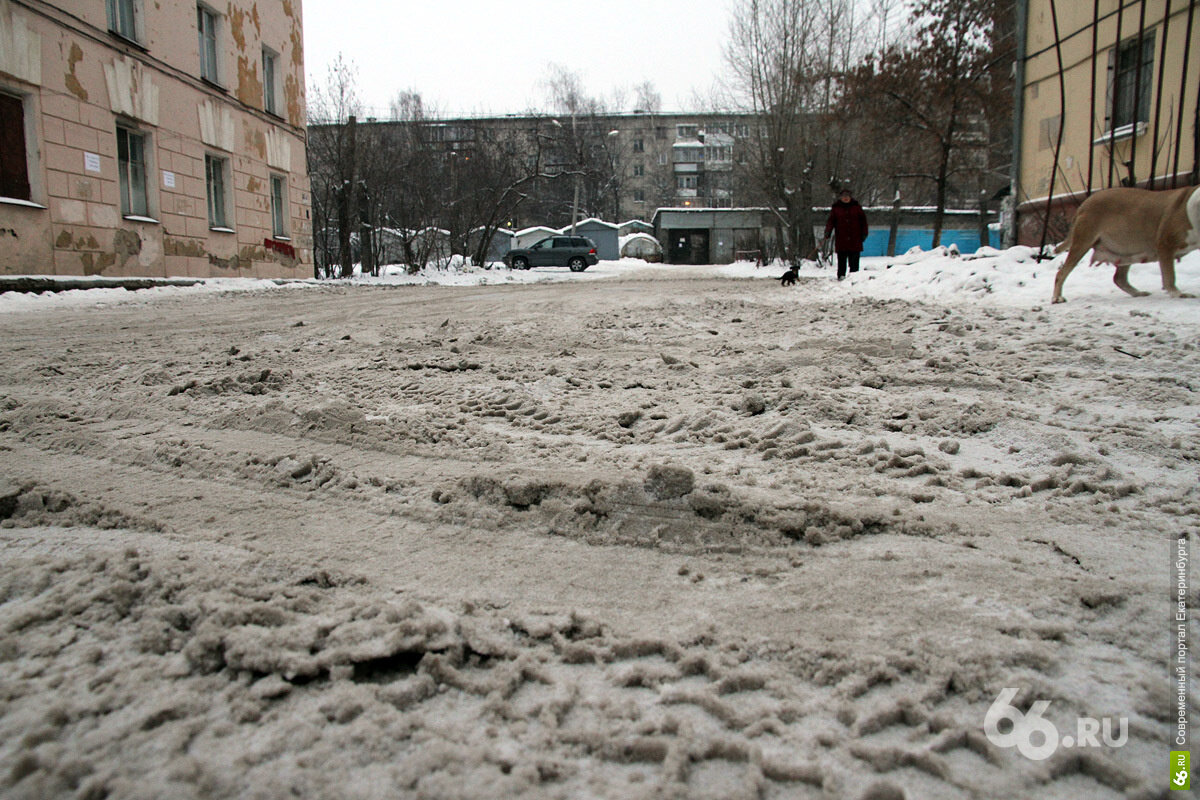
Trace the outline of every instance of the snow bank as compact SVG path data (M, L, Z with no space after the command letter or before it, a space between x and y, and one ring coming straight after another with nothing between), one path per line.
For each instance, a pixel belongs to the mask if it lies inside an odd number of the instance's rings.
M561 267L511 271L498 262L481 269L457 258L411 275L396 267L387 267L382 277L358 276L347 280L279 282L251 279L211 279L189 287L164 287L131 292L120 288L77 290L36 294L0 292L0 313L38 310L55 306L102 307L123 303L138 303L167 296L309 288L333 283L400 286L469 286L527 284L566 281L591 281L625 277L724 278L739 280L777 279L785 269L778 263L760 267L751 262L697 266L648 263L639 259L604 260L580 274ZM1004 251L983 247L976 254L962 255L943 247L929 252L917 250L895 257L864 258L861 271L839 284L833 281L834 270L805 261L799 271L800 277L828 281L818 289L830 292L832 298L868 296L883 299L902 299L936 303L977 302L1030 308L1049 304L1055 273L1064 257L1037 261L1034 248L1016 247ZM1066 297L1076 305L1125 303L1132 300L1112 284L1112 267L1083 264L1072 273L1065 287ZM1131 269L1131 282L1152 294L1136 300L1138 310L1151 307L1175 320L1194 317L1192 304L1177 304L1161 293L1157 264L1144 264ZM1185 256L1177 266L1177 285L1184 292L1200 295L1200 251ZM809 294L815 287L803 282L798 290Z

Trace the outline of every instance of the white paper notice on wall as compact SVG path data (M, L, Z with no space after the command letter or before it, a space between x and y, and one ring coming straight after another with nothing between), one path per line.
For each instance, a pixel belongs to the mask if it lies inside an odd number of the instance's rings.
M101 173L101 159L99 154L84 152L84 160L85 170L90 172Z
M163 186L166 188L174 188L176 184L176 177L174 172L164 170L162 173L163 179Z

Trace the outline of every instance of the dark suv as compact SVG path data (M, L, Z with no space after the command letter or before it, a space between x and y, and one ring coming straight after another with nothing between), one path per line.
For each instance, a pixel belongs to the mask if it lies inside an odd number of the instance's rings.
M533 267L556 266L565 266L574 272L580 272L597 263L598 259L595 243L584 237L562 235L548 237L527 248L512 249L504 258L505 264L513 269L529 269Z

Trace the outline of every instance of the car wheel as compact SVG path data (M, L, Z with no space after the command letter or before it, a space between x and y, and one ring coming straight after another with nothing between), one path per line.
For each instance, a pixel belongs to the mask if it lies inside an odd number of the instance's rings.
M512 262L513 266L513 269L526 270L530 268L528 260L523 257L515 257Z
M569 269L573 272L581 272L587 269L587 264L586 260L580 257L574 257L569 260L568 265Z

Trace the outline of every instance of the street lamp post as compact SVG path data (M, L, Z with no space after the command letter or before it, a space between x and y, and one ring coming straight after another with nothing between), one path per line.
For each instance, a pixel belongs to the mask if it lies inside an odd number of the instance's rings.
M580 173L582 169L582 151L578 143L575 112L573 110L571 115L572 137L572 144L575 150L576 158L576 168L573 183L573 195L571 233L573 237L576 233L576 228L578 217L578 213L580 189Z
M614 128L606 136L606 152L609 157L610 174L609 179L613 187L614 213L613 223L620 223L620 182L617 176L617 163L618 159L613 155L612 151L608 146L608 142L620 135L620 130Z

